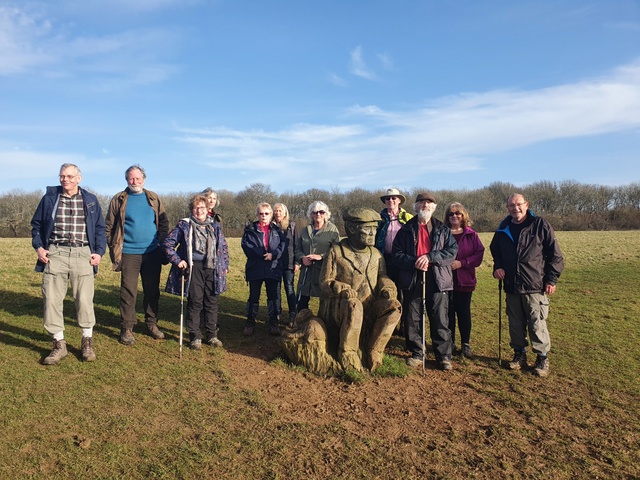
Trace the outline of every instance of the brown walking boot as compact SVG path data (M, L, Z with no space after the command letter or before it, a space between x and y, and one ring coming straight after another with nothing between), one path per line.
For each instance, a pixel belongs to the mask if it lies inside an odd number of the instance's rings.
M160 340L165 338L165 334L160 330L156 324L151 324L153 325L148 325L148 330L151 337L156 340Z
M53 348L49 355L41 362L45 365L55 365L57 364L68 355L66 344L66 340L53 340Z
M83 335L81 344L82 358L83 361L91 362L96 360L96 356L93 347L92 337L84 337Z
M132 345L135 343L135 339L131 329L128 329L122 328L121 331L119 338L120 343L124 344L125 345Z

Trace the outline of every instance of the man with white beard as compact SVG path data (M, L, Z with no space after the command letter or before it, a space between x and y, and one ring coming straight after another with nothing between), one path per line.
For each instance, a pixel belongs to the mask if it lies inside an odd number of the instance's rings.
M392 254L395 265L399 268L398 287L403 290L403 308L402 317L407 350L413 355L407 361L408 366L416 367L424 363L423 328L423 292L426 292L426 311L429 321L432 344L438 368L445 370L451 370L452 342L448 324L448 292L453 289L453 276L451 265L457 254L457 243L450 230L444 223L432 217L437 206L435 196L430 193L419 193L416 198L414 205L416 216L403 225L394 240ZM426 278L426 289L422 287Z
M161 270L164 257L160 246L169 232L168 218L163 204L157 194L144 188L146 173L140 165L133 165L126 170L125 177L128 187L113 197L108 208L106 219L106 236L114 271L121 271L120 307L121 325L120 342L125 345L132 345L135 341L133 334L133 328L137 322L135 310L138 286L138 276L142 278L144 315L148 331L151 337L157 340L165 337L164 333L157 327L160 292L159 286Z

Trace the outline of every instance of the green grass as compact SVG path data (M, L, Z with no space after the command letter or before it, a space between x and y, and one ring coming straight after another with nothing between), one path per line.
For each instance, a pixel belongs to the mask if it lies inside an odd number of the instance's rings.
M558 232L566 258L566 269L551 302L549 325L552 341L551 374L546 380L497 368L498 306L497 282L491 278L490 254L478 271L479 285L473 297L474 324L471 343L478 358L472 361L456 360L453 373L409 371L403 364L403 339L394 336L380 372L373 375L346 375L341 379L320 378L287 363L266 333L264 298L256 337L245 338L241 334L248 291L243 279L243 258L238 239L230 239L232 261L229 292L220 300L223 349L184 350L182 359L178 358L179 297L162 294L160 322L168 340L156 343L137 326L135 347L125 347L117 343L119 328L118 300L119 278L105 261L96 282L96 363L80 362L80 335L71 298L64 302L70 355L59 366L45 367L39 363L50 350L50 341L42 327L41 275L33 272L35 256L27 239L0 239L0 432L0 478L230 478L301 479L312 478L504 478L545 476L551 478L640 478L640 408L640 301L637 294L640 277L640 235L636 232ZM503 318L503 359L510 358L506 314ZM258 368L274 382L257 382ZM482 239L487 247L491 236L483 233Z

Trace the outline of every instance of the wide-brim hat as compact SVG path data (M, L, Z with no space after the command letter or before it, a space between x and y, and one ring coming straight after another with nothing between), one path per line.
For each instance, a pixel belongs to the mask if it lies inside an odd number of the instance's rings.
M432 193L428 192L422 192L422 193L417 194L415 202L417 203L426 200L436 204L436 199L434 195Z
M395 196L399 198L400 198L400 205L404 204L406 200L405 196L401 194L399 190L394 188L389 188L388 190L387 188L385 195L381 196L380 198L383 204L384 202L385 204L385 198L388 197Z

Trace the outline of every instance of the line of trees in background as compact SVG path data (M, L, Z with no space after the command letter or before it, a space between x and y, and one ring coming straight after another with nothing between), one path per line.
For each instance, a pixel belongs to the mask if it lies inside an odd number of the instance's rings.
M506 201L509 195L515 192L521 193L530 201L530 209L535 213L548 219L556 230L572 231L589 230L631 230L640 229L640 182L618 187L582 184L572 181L553 182L543 181L519 188L510 183L496 182L476 190L432 190L437 199L436 218L443 219L444 210L449 203L456 201L465 205L469 211L473 221L473 227L480 232L493 231L506 214ZM255 183L237 193L222 189L217 190L221 204L217 210L222 214L225 235L229 237L240 237L246 224L255 220L256 205L260 202L283 203L288 207L292 219L300 226L307 224L306 212L309 205L316 200L325 201L332 213L332 220L344 235L344 227L341 214L347 207L369 207L379 211L384 207L379 198L385 193L385 189L372 191L356 188L345 192L312 188L304 192L276 194L267 184ZM43 193L14 190L0 196L0 237L31 237L30 221ZM195 191L186 193L170 193L161 196L168 214L171 228L176 225L179 219L188 216L187 203ZM413 201L417 193L430 190L426 188L415 188L401 192L408 198L403 208L413 212ZM97 193L88 188L92 193L96 193L104 212L112 196Z

